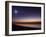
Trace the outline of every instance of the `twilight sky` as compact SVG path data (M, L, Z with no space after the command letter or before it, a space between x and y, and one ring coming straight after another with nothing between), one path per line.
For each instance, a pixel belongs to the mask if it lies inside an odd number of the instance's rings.
M40 18L41 16L41 7L29 7L17 6L12 6L12 18L19 19L27 19L36 18Z

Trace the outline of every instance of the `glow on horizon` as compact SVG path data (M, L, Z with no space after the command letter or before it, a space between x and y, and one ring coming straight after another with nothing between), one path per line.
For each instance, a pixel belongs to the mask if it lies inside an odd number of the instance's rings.
M41 21L41 18L23 18L17 19L15 18L11 21L16 22L33 22L37 21L37 22Z
M42 20L38 19L19 19L15 20L15 22L40 22Z

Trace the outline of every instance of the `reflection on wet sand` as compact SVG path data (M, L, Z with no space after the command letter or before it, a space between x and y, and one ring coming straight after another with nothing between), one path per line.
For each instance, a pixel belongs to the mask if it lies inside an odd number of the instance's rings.
M41 29L41 21L39 20L15 20L13 23L14 27L13 25L14 29L15 30L37 30Z

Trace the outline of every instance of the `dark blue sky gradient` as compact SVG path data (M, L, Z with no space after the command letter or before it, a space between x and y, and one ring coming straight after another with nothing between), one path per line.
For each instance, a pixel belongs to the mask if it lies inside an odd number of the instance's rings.
M30 7L18 6L12 6L12 17L17 19L22 18L35 18L33 17L37 18L40 18L41 16L41 7ZM15 13L15 11L16 10L19 12Z

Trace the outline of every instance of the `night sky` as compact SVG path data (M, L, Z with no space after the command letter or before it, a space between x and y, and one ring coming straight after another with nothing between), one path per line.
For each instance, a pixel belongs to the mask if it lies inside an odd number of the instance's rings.
M41 7L31 7L19 6L12 6L12 18L19 19L25 19L23 18L27 19L28 17L28 19L33 18L40 18L41 16Z

